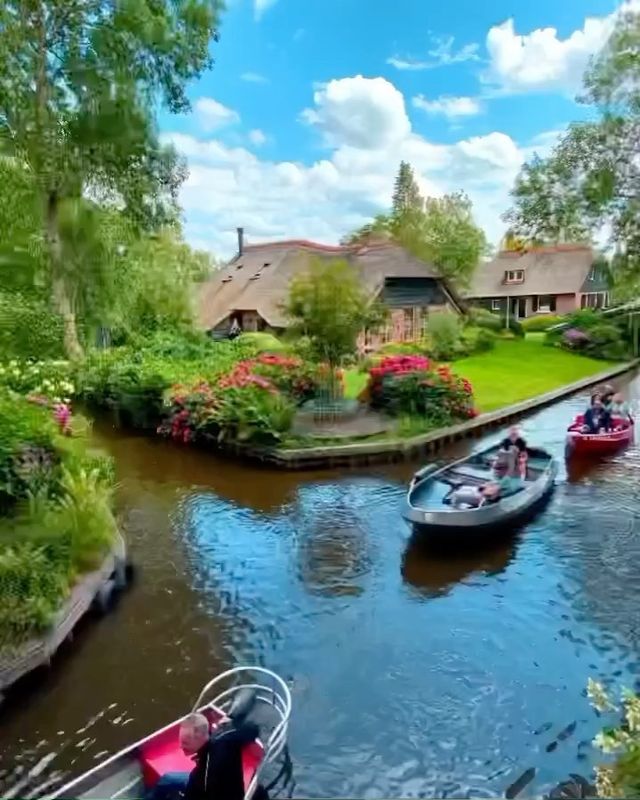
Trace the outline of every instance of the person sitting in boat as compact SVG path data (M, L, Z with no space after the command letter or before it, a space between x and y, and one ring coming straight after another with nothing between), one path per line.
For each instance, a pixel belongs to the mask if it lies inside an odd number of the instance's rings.
M522 471L523 465L522 454L508 436L502 443L493 466L494 480L478 487L472 486L462 486L452 492L451 497L451 504L455 507L466 505L473 507L478 507L489 501L497 501L500 497L514 493L522 486L523 476Z
M511 446L514 446L517 450L519 454L526 453L527 451L527 445L526 441L521 434L518 425L513 425L509 430L508 436L501 442L501 447L507 449Z
M193 756L195 766L191 772L175 772L164 774L146 796L146 800L243 800L245 793L242 762L242 749L259 736L258 726L236 715L233 720L227 720L211 732L208 719L203 714L195 713L186 718L180 726L180 744L185 754Z
M601 394L596 392L591 398L591 403L584 415L582 433L597 434L601 432L610 430L611 426L611 416L604 406Z
M620 393L615 393L612 398L610 405L605 407L613 417L619 418L633 422L633 418L631 413L629 404L625 401Z

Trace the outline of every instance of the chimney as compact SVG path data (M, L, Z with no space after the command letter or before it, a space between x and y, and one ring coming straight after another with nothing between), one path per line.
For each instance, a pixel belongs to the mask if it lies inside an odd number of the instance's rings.
M244 231L243 227L237 227L238 247L238 255L241 256L243 255L244 247Z

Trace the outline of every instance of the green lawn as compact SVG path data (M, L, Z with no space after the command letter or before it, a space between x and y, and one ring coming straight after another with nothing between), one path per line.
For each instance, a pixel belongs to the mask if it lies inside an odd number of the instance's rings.
M456 373L468 379L473 385L477 408L483 412L519 402L605 370L612 365L608 362L574 355L556 348L545 347L541 337L528 337L521 339L497 341L494 349L488 353L472 356L455 362L452 367Z
M473 385L477 408L483 413L530 398L605 370L612 365L608 362L573 355L563 350L543 346L544 335L532 334L523 339L499 340L492 351L453 362L452 368L458 374L468 379ZM344 370L345 396L355 398L366 385L367 375L355 369Z
M355 368L344 370L344 381L345 397L352 399L356 399L360 393L366 386L369 374L361 372Z

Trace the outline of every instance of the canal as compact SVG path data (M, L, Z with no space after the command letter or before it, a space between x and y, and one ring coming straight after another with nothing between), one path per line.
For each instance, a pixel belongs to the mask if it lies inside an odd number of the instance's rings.
M47 674L11 697L0 717L0 795L7 797L31 797L186 711L203 683L222 669L244 662L261 662L291 681L294 705L290 741L296 797L362 797L499 796L528 768L536 772L521 796L539 795L571 772L588 774L594 761L590 741L602 723L590 709L584 691L589 675L616 686L633 685L640 666L640 536L640 455L634 447L605 463L567 475L562 457L567 420L584 405L584 398L573 398L527 418L522 427L530 441L549 447L561 460L555 496L543 513L510 541L484 553L457 559L435 557L413 540L399 513L407 482L416 465L339 472L285 473L248 468L163 443L96 428L96 437L117 459L122 524L134 559L142 568L139 579L113 614L84 628ZM629 383L630 398L640 399L640 378ZM473 446L466 442L448 452L449 457Z

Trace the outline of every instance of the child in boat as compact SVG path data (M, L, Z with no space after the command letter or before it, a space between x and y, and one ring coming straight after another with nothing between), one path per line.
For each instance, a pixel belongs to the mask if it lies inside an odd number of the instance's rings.
M591 403L584 415L582 430L583 433L593 434L597 434L603 431L607 431L611 429L611 416L609 412L605 407L603 403L603 399L600 393L595 393L591 398Z

